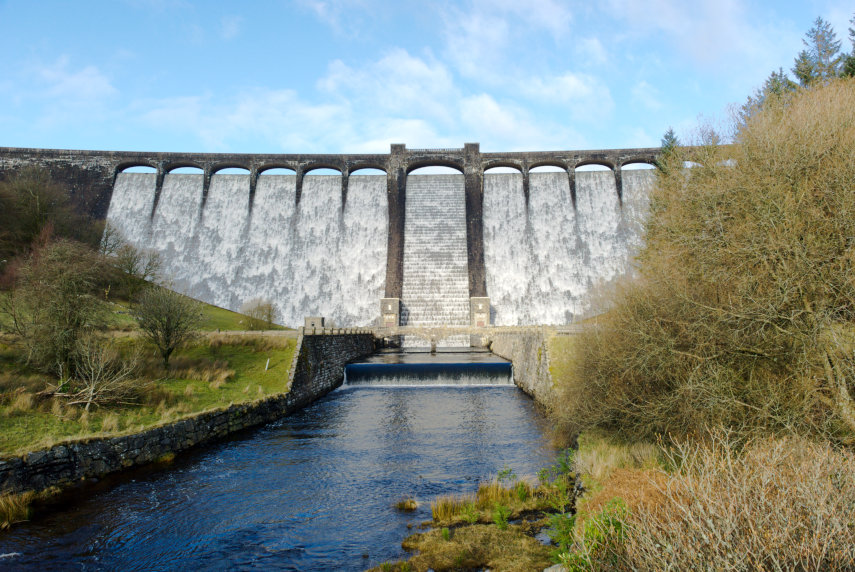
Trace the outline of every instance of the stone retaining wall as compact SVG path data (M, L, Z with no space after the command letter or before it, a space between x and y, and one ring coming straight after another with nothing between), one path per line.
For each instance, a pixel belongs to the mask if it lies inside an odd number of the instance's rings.
M371 353L374 349L374 336L368 333L299 336L290 374L290 392L187 417L179 421L131 435L90 439L59 444L48 449L29 453L18 457L0 459L0 492L4 493L43 489L50 486L68 484L83 479L102 476L120 470L149 463L168 453L178 452L200 444L211 443L232 433L278 419L304 407L342 384L345 363Z
M514 383L538 402L545 405L549 403L552 397L553 384L549 370L548 340L548 330L538 328L522 328L518 330L494 331L489 334L490 348L493 353L512 362L513 366Z

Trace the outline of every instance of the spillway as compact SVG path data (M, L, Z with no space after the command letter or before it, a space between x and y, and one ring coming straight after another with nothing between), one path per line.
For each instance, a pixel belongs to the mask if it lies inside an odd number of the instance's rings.
M574 203L566 173L531 173L530 178L530 200L526 206L521 174L487 174L484 178L484 244L488 294L491 299L493 325L566 324L598 313L600 292L621 277L633 272L633 258L641 244L643 220L647 212L647 197L655 176L650 170L625 170L623 174L623 200L618 196L613 173L609 171L577 172L576 177L576 199Z
M163 258L165 276L180 290L212 304L235 310L254 298L267 298L277 307L280 323L298 327L305 316L321 315L341 326L372 326L378 318L378 302L385 290L388 219L385 176L350 176L346 204L342 204L341 178L333 176L305 176L299 204L295 198L296 176L260 175L251 209L248 175L214 175L203 207L202 175L167 174L154 216L155 174L119 173L107 218L134 246L156 250ZM612 171L577 172L575 203L566 173L531 173L528 205L520 174L485 174L483 186L483 224L487 293L491 301L491 322L497 325L566 324L598 313L600 292L633 270L632 260L642 241L642 224L655 175L650 170L624 170L622 199L618 195ZM466 325L470 322L464 177L460 175L409 175L406 184L401 325ZM438 340L438 346L469 346L468 335ZM404 346L425 346L425 339L404 338Z
M296 204L296 176L259 176L254 203L250 212L248 175L213 175L203 209L202 175L169 174L164 177L163 189L154 216L150 217L155 193L155 175L143 173L120 173L117 177L107 218L133 245L160 253L163 263L163 274L178 290L215 305L237 311L247 302L258 297L271 300L277 308L279 321L290 326L300 325L306 315L323 315L337 325L373 326L385 282L387 214L385 177L351 176L346 204L342 204L340 178L331 176L305 176L301 198Z
M345 368L345 386L412 387L445 386L513 386L512 363L485 350L449 348L432 353L409 351L382 351L358 362L349 364Z
M407 180L404 245L401 326L414 326L469 325L469 296L464 175L410 175ZM469 346L469 337L457 335L438 340L437 345L446 347ZM405 336L403 342L404 347L424 345L424 341Z

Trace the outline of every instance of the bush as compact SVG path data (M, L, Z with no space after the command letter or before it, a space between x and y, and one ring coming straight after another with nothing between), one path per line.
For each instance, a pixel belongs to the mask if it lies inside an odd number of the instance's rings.
M850 395L855 387L855 282L852 278L855 239L855 80L843 80L800 92L786 101L770 101L737 130L735 146L721 147L712 131L703 136L703 146L690 152L681 148L670 154L671 167L660 172L645 230L647 243L640 254L640 279L617 290L612 310L576 345L575 373L564 387L558 411L568 438L593 427L616 430L631 439L650 439L661 434L698 435L708 426L729 425L746 435L763 430L791 430L849 441L855 431L855 412ZM701 165L690 169L679 168L688 158Z
M241 308L241 313L247 316L246 330L263 330L271 328L276 317L276 309L274 305L271 301L260 298L255 298L245 303Z
M201 305L196 301L179 293L160 287L149 287L140 294L135 309L136 317L144 337L157 348L162 358L164 369L168 369L170 357L174 351L193 338L201 321Z
M855 563L855 455L797 437L756 439L741 447L726 434L718 432L704 444L679 443L668 453L675 472L662 474L653 484L660 493L659 503L636 504L631 511L612 515L610 529L620 531L620 535L605 534L614 540L607 545L588 543L590 549L581 552L595 568L626 570L853 570ZM579 552L566 554L566 562L581 560ZM586 524L586 538L589 528L607 530L595 522Z
M56 374L63 380L72 374L75 351L81 338L99 325L100 303L94 294L97 282L103 270L102 260L95 252L79 243L60 239L36 248L19 269L14 291L0 299L0 311L7 315L13 331L24 343L27 353L27 361Z

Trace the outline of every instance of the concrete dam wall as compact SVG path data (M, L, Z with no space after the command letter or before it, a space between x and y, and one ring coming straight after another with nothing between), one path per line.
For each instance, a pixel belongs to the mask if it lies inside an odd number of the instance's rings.
M324 315L339 325L374 326L385 287L387 251L387 207L384 176L351 176L346 206L341 204L340 180L333 176L310 176L305 179L299 205L295 201L295 176L260 176L252 212L248 207L249 177L245 175L215 175L203 208L201 175L166 175L154 215L155 175L142 173L119 173L107 217L135 246L160 253L164 272L176 288L212 304L235 310L258 296L273 301L284 324L296 326L308 315ZM487 290L491 303L491 322L495 325L563 324L594 313L597 288L627 273L640 242L641 224L653 175L648 169L624 172L624 197L620 201L611 171L579 172L575 205L564 173L531 173L529 203L527 208L520 174L485 174L484 178L484 244ZM468 325L469 309L463 175L410 175L407 182L401 326ZM459 336L441 345L469 345L466 336Z
M657 149L482 153L477 142L455 149L410 149L395 143L388 154L313 155L285 154L164 153L0 148L0 179L33 165L49 170L53 177L68 184L78 205L118 227L133 245L161 253L166 278L178 289L208 302L236 310L253 298L266 298L275 303L281 322L296 327L306 315L324 315L339 326L402 325L503 325L566 324L600 311L596 302L600 289L631 270L631 261L639 245L653 171L624 169L625 165L656 162ZM410 175L426 165L456 168L462 175L442 176ZM336 169L342 176L312 176L312 170ZM290 168L295 175L265 175L266 170ZM174 173L180 167L198 167L198 176ZM246 169L246 175L217 174L228 167ZM516 174L490 174L495 166L516 169ZM365 168L383 170L386 176L358 175ZM152 174L124 172L131 167L151 167ZM561 172L536 172L542 166L557 167ZM586 165L600 165L608 170L584 171Z

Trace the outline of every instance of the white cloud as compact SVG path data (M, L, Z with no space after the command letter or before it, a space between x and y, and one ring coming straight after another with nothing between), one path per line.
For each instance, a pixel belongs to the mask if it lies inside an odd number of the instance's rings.
M230 40L238 36L242 30L243 22L243 18L239 16L231 15L229 16L222 16L220 23L220 34L223 39Z
M422 58L413 56L401 49L394 49L378 60L360 68L353 68L338 60L331 63L327 75L318 81L318 87L321 91L361 106L374 115L385 115L395 117L408 117L417 116L428 117L446 124L452 120L449 114L449 106L458 95L452 75L444 65L430 57Z
M577 49L580 54L588 64L596 66L606 64L609 59L607 51L598 37L589 37L578 40Z
M657 89L644 80L641 80L634 85L631 91L633 100L638 102L649 110L660 110L663 106L659 99L659 93Z
M87 102L94 100L101 100L117 93L110 81L97 67L89 65L79 69L70 69L68 56L62 56L54 64L41 68L38 72L42 85L42 95L51 98L68 103Z
M533 77L519 83L519 89L524 95L533 100L543 102L560 104L563 111L576 120L593 121L599 121L611 115L614 105L609 88L596 77L586 74L579 74L571 72L564 72L563 74L547 77Z

